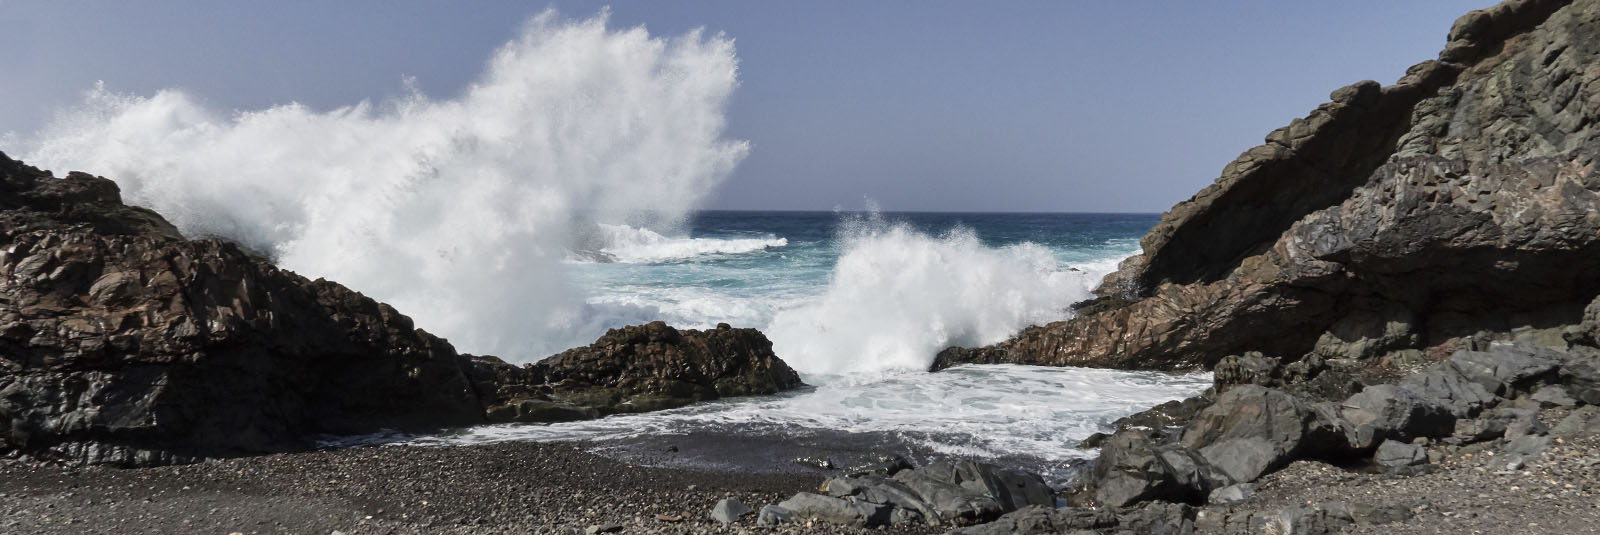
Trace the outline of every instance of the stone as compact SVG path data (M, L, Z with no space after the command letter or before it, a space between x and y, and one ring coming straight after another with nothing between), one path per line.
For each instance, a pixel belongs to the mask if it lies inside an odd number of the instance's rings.
M1038 475L1015 470L1003 469L990 464L961 461L953 463L935 463L923 467L896 473L892 479L913 493L934 512L938 520L944 522L971 523L991 520L1005 513L1031 505L1055 505L1054 494Z
M742 517L753 512L750 508L738 500L730 498L725 498L717 502L712 509L709 516L714 520L723 524L731 524L738 521Z
M792 519L802 519L819 521L839 525L857 527L875 527L889 524L890 506L853 501L810 493L802 492L776 505L781 509L789 512Z
M1328 502L1310 507L1292 507L1281 510L1276 517L1269 520L1268 532L1273 533L1300 535L1330 535L1343 532L1354 526L1355 522L1350 513L1348 505L1341 502Z
M1550 438L1546 436L1530 435L1524 435L1524 436L1516 438L1507 443L1504 450L1509 454L1522 456L1526 458L1535 458L1540 455L1548 449L1551 442Z
M1204 496L1211 486L1224 482L1218 481L1196 488L1192 479L1184 482L1169 463L1169 459L1180 457L1192 461L1198 456L1179 455L1158 445L1143 431L1130 429L1115 433L1102 447L1100 456L1094 464L1090 476L1095 499L1102 506L1121 507L1148 500L1186 501L1195 497Z
M1207 499L1208 503L1216 505L1228 505L1237 503L1245 500L1254 494L1258 485L1251 483L1242 483L1220 488L1212 491Z
M1221 395L1215 404L1203 411L1185 431L1181 439L1183 444L1198 451L1202 457L1233 482L1248 482L1287 464L1299 455L1307 424L1314 418L1310 408L1294 396L1278 390L1252 385L1240 385Z
M1385 440L1377 449L1374 455L1374 462L1387 468L1396 468L1425 464L1429 461L1425 448L1419 445L1403 443L1392 440Z
M1405 521L1412 518L1413 514L1410 508L1402 505L1392 504L1375 506L1363 503L1350 503L1348 509L1350 516L1357 527L1365 527Z
M1566 388L1560 385L1547 385L1539 388L1529 397L1534 401L1539 402L1542 407L1572 407L1576 405L1577 401L1570 396Z
M1549 435L1556 438L1567 439L1578 438L1600 434L1600 406L1588 405L1575 410L1550 430Z
M1485 389L1481 384L1467 380L1459 374L1448 368L1442 366L1429 369L1406 377L1397 384L1423 398L1448 407L1456 418L1468 418L1475 417L1485 408L1496 403L1496 397Z
M602 533L614 533L621 532L624 527L620 524L610 523L612 524L591 525L585 529L585 533L589 535L594 535Z
M793 522L793 513L788 510L776 505L769 505L762 506L759 512L757 521L757 525L762 526L774 526L791 523Z
M1346 435L1350 447L1360 450L1377 446L1384 439L1407 441L1417 437L1440 437L1452 435L1455 419L1449 408L1424 398L1401 386L1384 384L1369 387L1341 403L1337 415L1347 424Z
M1551 350L1520 345L1494 345L1486 351L1458 351L1449 358L1448 365L1467 380L1477 383L1490 393L1504 397L1513 397L1518 392L1525 392L1537 385L1552 382L1557 377L1561 362L1560 357Z
M1530 435L1544 435L1548 433L1548 428L1540 419L1537 409L1498 408L1489 417L1503 422L1505 430L1503 436L1509 439Z

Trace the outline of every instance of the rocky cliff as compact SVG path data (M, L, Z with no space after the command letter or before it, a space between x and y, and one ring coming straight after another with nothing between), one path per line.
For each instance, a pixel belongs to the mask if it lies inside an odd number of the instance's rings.
M1332 101L1275 132L1227 166L1215 183L1170 210L1142 241L1142 253L1125 261L1071 319L1028 329L1004 343L977 349L952 348L940 354L935 369L972 361L1167 369L1210 367L1226 356L1252 350L1292 359L1312 353L1325 358L1382 359L1441 358L1455 348L1492 338L1515 338L1560 345L1564 328L1578 322L1583 306L1600 291L1600 117L1600 1L1518 0L1466 15L1456 22L1438 59L1417 64L1393 86L1366 81L1333 92Z
M575 350L534 365L515 367L491 357L460 356L448 342L422 331L400 312L331 281L305 279L220 239L187 240L157 213L123 204L115 183L79 172L58 178L0 154L0 453L79 464L143 465L308 448L318 435L363 433L384 429L421 430L494 421L552 421L662 408L723 396L770 393L800 385L797 375L773 355L767 338L751 328L680 332L663 324L613 331L590 348Z

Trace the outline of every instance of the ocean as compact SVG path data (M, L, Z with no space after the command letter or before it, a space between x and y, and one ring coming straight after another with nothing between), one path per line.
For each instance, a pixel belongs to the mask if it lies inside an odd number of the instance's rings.
M927 374L933 356L944 347L998 343L1025 327L1065 318L1159 218L1148 214L1034 214L900 213L872 208L835 212L697 212L753 149L750 142L725 136L727 104L739 81L732 39L719 35L652 36L643 28L609 28L604 14L584 20L539 17L489 57L483 73L455 95L430 96L406 87L402 96L321 109L294 103L249 110L207 106L208 98L172 88L145 95L119 93L99 83L37 134L12 137L24 161L62 174L75 169L115 179L128 203L155 209L189 237L218 236L268 256L283 269L339 282L410 315L418 327L449 340L459 351L525 363L595 340L609 328L660 320L681 328L708 328L720 323L760 329L810 388L777 396L729 400L656 413L558 425L494 426L431 437L370 437L353 440L452 443L503 440L579 440L644 456L678 440L676 462L735 463L742 469L794 464L784 458L810 452L846 457L868 451L896 451L922 462L943 455L996 459L1054 474L1087 454L1071 446L1121 415L1201 391L1210 381L1203 375L979 365Z
M1194 395L1210 385L1210 375L1004 365L963 366L937 373L924 371L938 349L997 342L1024 326L1068 317L1070 304L1084 298L1100 277L1137 248L1137 239L1159 219L1151 214L1041 214L703 211L689 217L681 234L667 235L623 225L601 225L571 250L564 264L572 283L587 292L592 326L619 325L659 319L681 328L706 328L721 323L762 329L773 340L775 352L799 371L810 387L781 395L726 400L660 412L550 425L493 425L438 436L363 436L352 443L468 444L514 440L583 441L644 462L663 462L659 451L669 443L677 451L670 463L733 469L794 469L793 458L823 455L845 460L867 452L893 452L923 462L944 458L979 458L1033 469L1059 481L1090 453L1073 445L1122 416L1162 402Z

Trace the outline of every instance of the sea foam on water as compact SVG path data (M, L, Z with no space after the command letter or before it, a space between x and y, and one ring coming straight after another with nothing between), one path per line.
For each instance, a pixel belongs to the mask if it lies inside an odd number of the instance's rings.
M652 37L644 28L607 29L607 14L572 22L545 11L493 55L481 77L454 98L433 98L416 93L391 102L364 102L324 112L297 104L229 113L206 108L182 91L166 90L147 97L117 94L99 86L29 143L25 160L43 168L85 171L117 179L127 201L160 211L190 236L221 235L273 256L280 265L305 275L337 280L413 315L418 325L448 338L463 351L495 354L526 361L593 340L610 323L585 306L581 291L563 283L562 265L574 223L672 227L710 190L725 179L748 150L746 142L724 139L724 106L737 84L737 61L731 39L694 32L671 38Z

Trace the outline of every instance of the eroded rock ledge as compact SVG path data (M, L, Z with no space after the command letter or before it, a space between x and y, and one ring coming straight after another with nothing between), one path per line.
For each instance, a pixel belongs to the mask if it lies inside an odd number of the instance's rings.
M1172 208L1142 241L1143 254L1128 259L1070 319L1027 329L1004 343L976 349L951 348L940 355L934 369L962 363L1012 363L1158 369L1210 368L1224 355L1255 351L1291 359L1314 353L1327 358L1373 359L1428 349L1437 359L1482 332L1503 338L1558 338L1600 288L1600 75L1600 1L1515 0L1461 17L1438 59L1419 63L1393 86L1362 82L1333 92L1332 101L1267 136L1266 143L1239 156L1214 184Z
M60 179L0 154L0 453L74 464L138 466L309 448L317 435L366 433L384 429L417 431L498 421L555 421L664 408L726 396L772 393L801 385L796 373L772 354L770 342L754 329L677 330L660 323L611 331L590 347L571 350L536 364L517 368L494 358L459 355L448 342L419 329L402 313L331 281L305 279L220 239L188 240L155 212L122 204L118 187L110 180L76 172Z

